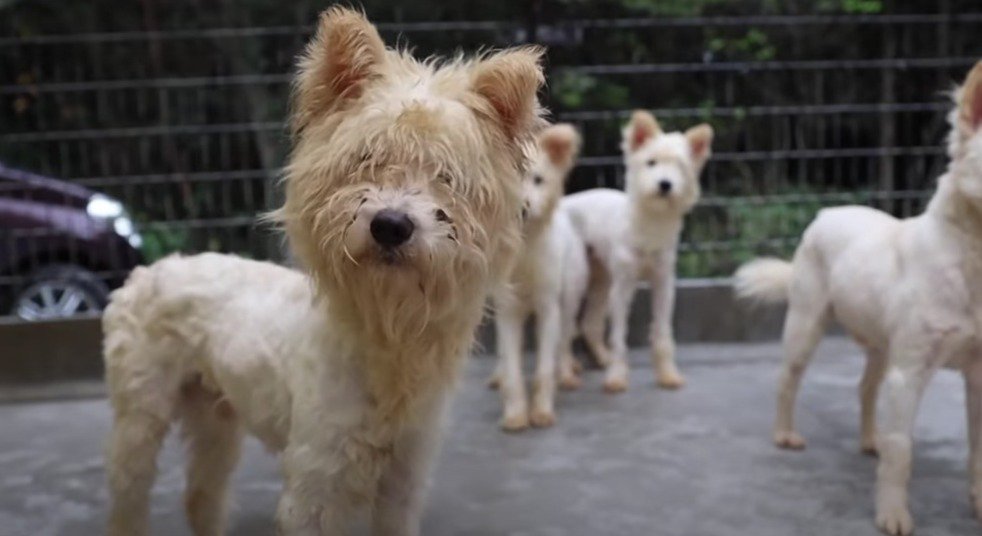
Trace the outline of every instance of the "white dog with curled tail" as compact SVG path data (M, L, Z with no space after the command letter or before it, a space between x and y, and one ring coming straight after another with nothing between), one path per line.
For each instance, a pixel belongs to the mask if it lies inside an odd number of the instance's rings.
M523 253L517 261L507 286L493 294L499 363L491 385L500 388L503 406L502 428L507 431L519 431L529 426L548 427L555 423L555 399L557 376L562 387L572 389L579 385L570 350L575 331L576 313L586 288L588 269L585 247L565 213L556 210L580 147L580 136L570 124L557 124L539 133L536 145L530 146L529 166L524 181L525 216ZM537 359L531 412L529 406L522 370L524 322L533 312L536 320Z
M914 529L907 502L907 489L911 471L913 423L924 389L939 366L961 368L966 381L969 422L971 497L976 516L982 521L982 258L982 62L977 63L956 95L956 106L949 118L953 126L948 145L950 164L924 214L903 221L869 207L849 206L822 210L806 230L791 263L775 259L759 259L742 266L736 274L738 295L763 301L789 302L783 337L785 358L778 398L778 408L773 440L782 448L804 448L804 440L793 428L793 408L801 378L830 319L836 319L866 351L868 360L861 384L863 450L880 452L876 491L876 524L889 535L909 535ZM875 420L877 387L885 376L887 417L877 434Z
M626 166L626 191L593 189L566 196L559 208L568 214L590 251L591 276L580 324L587 346L600 364L607 367L604 388L609 392L621 392L628 388L627 344L628 316L632 299L639 281L648 281L651 287L653 321L650 328L651 355L658 385L675 390L685 383L677 368L672 324L675 290L675 269L678 244L684 217L700 199L699 177L711 153L713 129L706 123L681 132L663 133L654 116L644 111L636 111L623 131L622 149ZM610 320L609 350L603 339L608 316Z
M286 202L276 216L284 224L292 247L308 274L225 255L174 256L136 271L114 296L104 316L106 375L114 416L107 461L111 497L110 536L147 535L150 491L155 477L157 453L172 423L180 424L188 449L186 512L194 534L213 536L224 533L227 489L244 433L251 433L280 455L285 482L275 518L279 535L342 535L358 507L370 507L374 535L418 535L428 466L437 448L442 410L483 313L486 297L508 272L521 240L521 175L526 166L523 148L542 125L536 93L543 81L537 48L514 49L467 60L417 62L406 52L387 50L374 27L359 12L332 7L322 15L317 31L300 60L293 105L294 147L285 176Z

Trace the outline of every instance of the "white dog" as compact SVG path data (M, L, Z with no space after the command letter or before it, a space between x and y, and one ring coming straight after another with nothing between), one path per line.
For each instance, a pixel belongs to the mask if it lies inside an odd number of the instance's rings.
M277 215L309 276L272 265L212 253L189 258L172 257L134 272L104 314L106 375L115 418L107 458L112 502L108 533L118 536L146 535L149 496L159 448L172 422L179 422L188 446L187 515L195 535L218 535L224 531L226 489L246 431L280 454L285 481L276 516L279 535L343 534L357 507L369 506L375 535L418 534L428 462L437 447L440 415L463 357L468 351L488 294L507 273L520 243L521 173L525 166L523 148L541 125L536 92L543 82L537 49L516 49L467 61L417 62L406 53L387 50L373 26L358 12L334 7L323 14L317 32L300 61L293 110L295 145L286 174L286 202Z
M524 195L526 207L524 241L525 249L517 261L508 285L493 294L499 362L492 386L500 387L503 405L502 428L509 431L522 430L530 424L537 427L550 427L555 421L554 405L558 360L560 367L560 381L564 388L575 388L579 382L574 370L570 349L575 330L576 313L586 287L588 270L585 247L566 215L556 209L580 146L580 137L571 125L561 124L546 128L539 136L536 145L530 148L530 165L525 177ZM523 339L524 322L532 312L536 317L537 363L532 409L530 414L522 371Z
M948 148L951 161L925 213L905 221L866 207L843 207L823 210L806 231L791 263L767 258L751 262L737 271L737 290L741 296L768 301L789 301L784 331L785 361L781 379L774 441L781 447L802 448L805 441L794 431L792 411L801 376L830 318L838 320L867 352L868 360L862 383L864 449L874 448L876 388L884 374L888 415L878 435L879 462L876 495L876 524L889 535L911 534L914 525L906 503L912 453L912 430L919 401L934 372L943 365L962 368L966 382L969 425L971 497L977 517L982 521L982 344L982 135L982 61L975 66L957 96Z
M581 330L589 348L598 361L607 368L604 386L608 392L622 392L628 387L627 344L627 328L630 305L640 279L651 284L653 320L650 333L652 359L659 385L666 388L679 388L685 383L676 366L672 319L674 305L676 253L684 217L700 198L699 176L711 153L713 129L705 123L683 132L663 133L653 115L637 110L623 132L622 148L626 166L626 192L607 189L594 189L566 196L559 207L569 215L591 254L591 277L581 322ZM609 314L611 322L609 352L604 342L605 320Z

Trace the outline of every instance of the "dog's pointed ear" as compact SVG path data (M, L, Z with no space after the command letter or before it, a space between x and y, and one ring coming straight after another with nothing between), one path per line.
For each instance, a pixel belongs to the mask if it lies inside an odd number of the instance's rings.
M958 128L963 137L967 138L975 134L982 125L982 61L979 61L969 73L959 92L958 113Z
M541 109L536 94L545 81L541 67L542 49L538 47L520 47L496 53L478 62L473 68L472 89L490 108L489 113L510 140L527 139L540 125Z
M572 168L581 146L581 139L579 133L572 125L564 123L551 126L539 133L539 146L552 164L558 168L565 170Z
M336 108L339 104L359 98L368 84L379 75L380 67L386 60L385 46L376 29L361 12L341 7L331 7L321 14L315 35L297 61L298 73L294 84L292 128L296 134L318 116Z
M642 110L637 110L633 112L630 121L623 131L623 140L622 149L627 153L632 153L636 151L641 147L649 140L661 134L662 131L656 118L649 112Z
M711 147L714 134L713 128L709 124L703 123L690 128L685 132L685 136L688 142L694 163L700 168L706 163L711 154Z

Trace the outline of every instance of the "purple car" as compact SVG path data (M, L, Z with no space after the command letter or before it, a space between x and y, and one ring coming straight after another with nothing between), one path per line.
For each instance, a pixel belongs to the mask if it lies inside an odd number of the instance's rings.
M29 321L97 313L105 306L110 290L120 285L131 269L142 262L140 250L142 240L125 208L119 201L81 186L9 168L0 163L0 315L10 314Z

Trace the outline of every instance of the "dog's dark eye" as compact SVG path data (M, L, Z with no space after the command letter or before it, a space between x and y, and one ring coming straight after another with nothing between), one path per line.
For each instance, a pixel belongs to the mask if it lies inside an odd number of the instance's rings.
M543 179L541 176L537 175L536 174L533 178L533 183L536 185L540 185L543 183Z
M449 216L445 211L441 209L437 209L435 212L435 220L442 222L449 222L450 220Z
M654 159L650 159L646 162L649 167L654 167L656 164L657 166L657 161Z
M453 178L449 173L443 172L438 175L438 180L448 186L453 186Z

